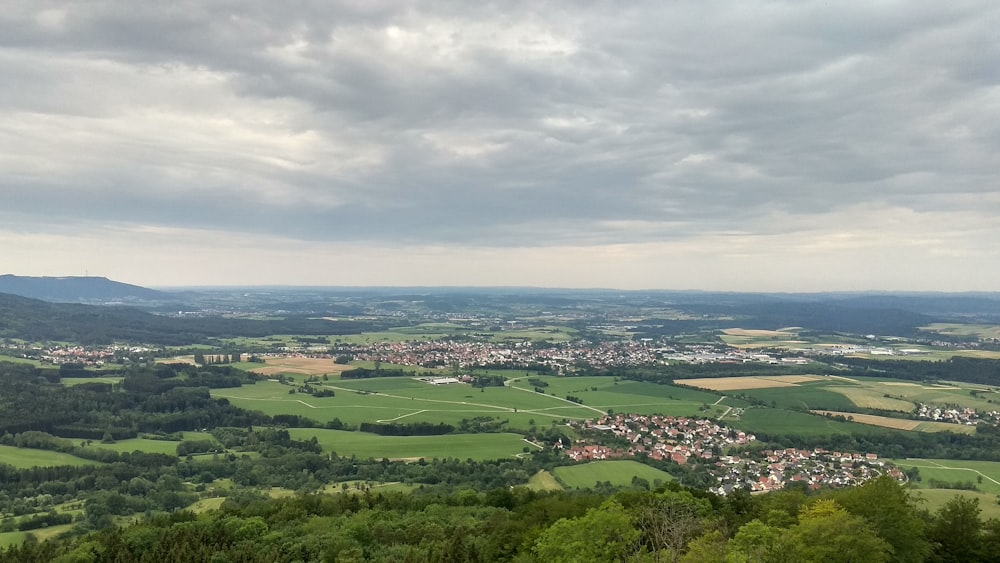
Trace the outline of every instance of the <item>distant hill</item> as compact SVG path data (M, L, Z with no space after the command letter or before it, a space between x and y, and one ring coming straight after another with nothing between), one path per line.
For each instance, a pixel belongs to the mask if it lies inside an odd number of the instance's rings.
M161 301L172 298L170 294L138 286L110 280L104 277L42 277L20 276L8 274L0 276L0 292L53 302L105 302Z
M107 344L117 341L169 345L183 345L206 342L216 338L231 338L240 336L261 337L273 334L312 335L339 335L387 329L390 325L386 322L363 320L332 321L304 316L262 320L213 317L179 318L156 315L128 306L107 306L50 302L8 294L0 293L0 338L16 338L32 341L66 341L84 344Z

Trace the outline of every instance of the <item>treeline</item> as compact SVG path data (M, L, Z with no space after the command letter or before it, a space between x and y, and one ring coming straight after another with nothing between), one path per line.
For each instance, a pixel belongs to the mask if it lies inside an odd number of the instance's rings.
M186 346L195 343L203 343L222 338L249 337L263 337L275 334L306 335L341 335L389 329L389 321L367 320L324 320L314 314L262 320L218 317L179 318L156 315L128 307L110 307L46 302L7 294L0 294L0 338L16 338L32 341L70 341L84 345L109 344L117 341L140 342L163 345Z
M424 436L448 434L455 431L455 427L445 423L440 423L436 424L427 422L422 422L402 424L392 423L388 424L382 423L375 423L361 422L359 431L372 433L387 436Z
M227 367L198 368L187 365L158 365L154 367L133 367L126 371L119 389L112 384L95 382L71 386L58 385L58 370L47 370L24 364L0 362L0 435L39 431L67 438L90 440L134 438L140 433L168 433L214 427L220 425L244 425L269 423L270 419L264 415L236 408L223 399L213 399L208 388L237 386L254 381L252 377Z
M851 370L849 375L857 377L880 377L919 381L933 381L946 380L995 386L1000 386L1000 360L973 358L956 356L944 361L876 360L846 357L836 360Z
M670 484L653 492L626 489L609 497L591 493L538 493L522 487L493 489L486 492L464 490L448 494L356 493L299 496L274 500L250 493L233 494L216 512L199 515L183 511L157 516L125 528L115 528L78 538L23 544L0 553L1 563L128 561L132 562L193 561L289 562L293 561L454 562L517 562L576 563L619 561L701 563L739 562L782 563L988 562L1000 552L1000 521L981 522L978 500L956 497L932 514L920 508L914 495L889 478L881 478L857 488L808 494L797 488L756 497L740 491L724 498Z

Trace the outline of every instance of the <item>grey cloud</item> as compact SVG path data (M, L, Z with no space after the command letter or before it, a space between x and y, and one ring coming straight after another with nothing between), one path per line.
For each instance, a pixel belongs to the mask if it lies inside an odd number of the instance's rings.
M1000 12L992 2L855 4L750 2L606 3L512 3L501 9L476 3L387 3L266 2L137 4L112 2L20 4L0 18L0 70L13 87L0 92L0 142L20 152L19 166L47 145L66 152L67 171L0 173L0 190L20 194L7 209L10 216L46 209L37 221L101 220L263 232L303 239L475 245L593 244L669 240L713 232L771 230L771 212L818 217L863 202L930 212L942 206L982 213L1000 213L996 200L974 207L940 194L994 193L1000 147L996 26ZM25 113L49 116L70 137L52 140L36 119L14 119ZM190 114L191 123L155 118L160 113ZM60 115L84 116L92 121L61 121Z

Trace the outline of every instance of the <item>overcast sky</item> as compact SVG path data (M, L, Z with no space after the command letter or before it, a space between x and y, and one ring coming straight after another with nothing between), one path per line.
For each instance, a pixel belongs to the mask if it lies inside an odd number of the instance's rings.
M749 290L1000 290L1000 4L994 0L787 2L738 1L522 2L287 1L56 2L4 0L0 19L0 272L27 275L98 275L149 286L232 284L337 285L484 285Z

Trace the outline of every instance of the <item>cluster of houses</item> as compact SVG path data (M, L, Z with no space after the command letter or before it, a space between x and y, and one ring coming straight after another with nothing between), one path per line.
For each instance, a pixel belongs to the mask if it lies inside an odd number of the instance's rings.
M882 461L874 453L855 453L831 451L818 448L813 450L788 449L778 450L764 450L750 454L720 456L712 467L719 484L709 490L718 494L726 494L736 489L748 489L754 492L763 492L782 489L790 483L803 483L809 488L853 486L886 473L897 480L905 480L905 476L901 470Z
M462 368L482 366L500 366L512 368L524 368L530 366L546 366L557 372L568 371L581 364L599 368L664 365L677 361L699 363L808 363L806 358L778 359L766 354L716 345L682 345L658 346L649 338L616 342L600 342L576 341L560 343L523 341L506 342L451 340L390 342L386 341L367 344L338 344L336 352L361 360L430 367L455 366Z
M4 355L11 355L27 359L37 360L43 363L58 365L63 364L79 364L89 366L100 366L118 361L123 357L128 357L135 354L144 354L154 352L154 349L138 346L115 345L111 346L87 347L74 345L52 346L41 348L26 347L12 344L2 345L5 350Z
M628 457L644 454L655 460L669 460L684 465L691 457L710 461L727 448L746 445L757 439L751 434L718 425L710 420L657 415L616 414L589 421L570 423L581 431L591 430L597 433L583 433L597 436L605 432L624 440L628 447L610 448L583 440L564 451L573 460L609 459L616 457Z
M1000 424L1000 412L996 411L980 412L968 407L948 407L937 405L920 403L917 408L916 415L920 419L969 425L987 424L995 426Z
M751 434L721 426L710 420L656 415L614 414L595 420L572 423L585 437L563 451L566 455L575 461L598 460L631 457L644 454L652 459L672 461L679 464L701 463L716 477L718 483L711 491L724 495L737 488L761 492L780 489L793 482L801 482L810 488L851 486L885 473L901 480L906 478L900 470L879 460L876 454L829 451L823 449L745 450L737 455L727 453L734 447L749 445L757 439ZM608 435L609 439L602 439L602 435Z

